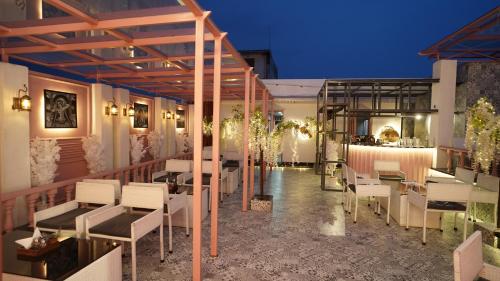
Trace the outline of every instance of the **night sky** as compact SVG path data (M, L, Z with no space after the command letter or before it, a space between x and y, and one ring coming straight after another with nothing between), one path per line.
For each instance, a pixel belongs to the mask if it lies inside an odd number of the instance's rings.
M500 3L492 0L356 0L321 0L317 1L275 0L198 0L205 10L212 11L212 18L221 30L228 32L231 41L239 50L264 49L271 48L281 78L376 78L431 77L432 61L417 54L420 51L486 13Z

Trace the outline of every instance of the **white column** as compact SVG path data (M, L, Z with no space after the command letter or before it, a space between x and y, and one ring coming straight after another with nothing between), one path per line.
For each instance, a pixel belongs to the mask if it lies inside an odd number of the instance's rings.
M114 168L121 168L126 167L130 165L130 139L129 141L130 131L131 117L128 116L128 105L130 101L129 96L129 90L121 88L113 88L113 94L117 105L120 110L119 115L112 118L113 120L113 136ZM126 108L125 115L123 111Z
M175 117L177 106L176 107L176 102L172 100L167 100L167 111L170 111L172 114L172 119L168 120L167 119L166 134L166 145L167 147L166 152L166 156L172 156L176 154L176 121Z
M441 80L437 83L433 83L432 90L431 108L439 110L437 111L439 112L431 114L429 128L429 139L437 149L436 156L433 162L433 166L439 168L446 167L447 157L445 152L439 150L439 146L453 146L453 128L456 87L457 61L453 60L438 60L433 65L433 77Z
M92 84L91 91L92 89L92 128L91 133L97 135L104 147L104 152L107 170L113 169L113 164L114 160L113 155L113 118L119 117L117 116L105 115L105 108L113 99L113 90L111 86L99 83L95 84Z
M155 97L154 100L155 113L154 120L154 125L155 131L156 131L162 134L164 138L160 151L160 158L166 157L167 153L167 146L166 144L167 140L166 135L167 121L169 120L163 118L163 114L166 114L167 110L167 101L165 98L159 97Z
M1 193L16 191L31 188L30 157L30 133L29 112L19 112L12 109L13 98L17 96L18 90L23 88L25 84L29 91L28 78L28 67L5 63L0 62L0 183ZM18 226L27 222L27 215L25 201L24 199L18 199L14 211L14 226Z

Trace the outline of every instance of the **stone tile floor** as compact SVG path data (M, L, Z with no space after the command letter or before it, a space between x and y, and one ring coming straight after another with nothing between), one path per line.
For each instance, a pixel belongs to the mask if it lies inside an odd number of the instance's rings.
M319 178L312 169L299 169L287 168L274 170L266 183L266 193L274 195L274 208L272 213L241 212L241 189L225 199L220 209L219 226L219 258L209 258L209 234L210 222L208 218L203 222L203 279L208 280L420 280L453 280L452 252L461 242L461 227L457 233L453 231L452 216L445 217L445 231L429 230L427 246L421 244L421 229L413 228L408 231L392 222L390 226L385 225L384 214L380 217L374 215L365 202L360 205L358 223L353 224L351 216L342 212L341 193L320 191ZM138 280L191 280L191 237L186 237L183 228L174 228L174 254L166 254L166 261L160 265L157 234L151 234L138 242ZM491 263L500 265L500 251L487 246L484 258ZM124 280L130 280L130 259L128 254L123 261Z

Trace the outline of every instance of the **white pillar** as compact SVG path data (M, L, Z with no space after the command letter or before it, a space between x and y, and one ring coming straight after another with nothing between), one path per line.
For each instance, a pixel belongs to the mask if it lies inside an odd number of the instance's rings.
M23 111L19 112L12 109L13 98L17 96L18 90L21 89L26 85L29 92L28 77L28 68L23 66L0 62L0 192L3 193L31 188L30 155L30 124L29 119L30 113ZM27 215L25 201L24 199L18 199L14 211L14 225L17 226L27 222Z
M154 100L154 109L155 107L154 114L155 114L154 119L154 127L156 132L158 132L163 135L164 139L163 139L160 151L160 158L166 157L167 153L167 146L166 144L167 140L166 131L167 125L167 121L166 117L164 120L163 115L168 111L167 108L167 101L165 98L159 97L155 97Z
M113 169L113 164L114 160L113 155L113 119L118 116L105 115L105 107L108 106L113 99L113 90L111 86L98 83L96 84L92 84L91 91L92 89L92 134L96 134L104 147L104 153L106 164L106 170L110 170Z
M457 61L453 60L438 60L433 65L433 78L441 79L438 83L434 83L432 87L432 91L431 108L439 111L430 115L429 139L437 149L437 155L434 160L433 166L439 168L446 167L447 157L445 152L439 150L439 146L453 146L453 129L456 87L457 65Z
M113 120L113 130L114 164L114 168L121 168L126 167L130 165L130 142L129 138L130 134L130 125L133 120L128 115L129 94L129 90L121 88L113 88L113 95L115 99L117 105L120 110L119 115L112 118ZM125 108L125 116L123 111Z
M170 111L172 114L172 119L168 120L167 119L166 134L166 145L167 147L166 152L166 156L172 156L176 154L176 120L175 116L177 108L176 102L172 100L167 100L167 111Z

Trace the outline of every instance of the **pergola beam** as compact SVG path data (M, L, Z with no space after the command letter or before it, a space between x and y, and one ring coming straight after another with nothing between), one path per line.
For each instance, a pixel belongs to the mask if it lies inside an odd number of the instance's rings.
M164 24L173 24L178 23L191 22L195 20L194 14L186 8L181 6L171 6L167 7L162 7L112 12L95 15L100 20L94 25L73 16L48 18L34 21L25 21L9 22L8 25L3 25L1 37L36 35L55 33L76 32L94 30L98 29L105 30L138 26L142 26Z

